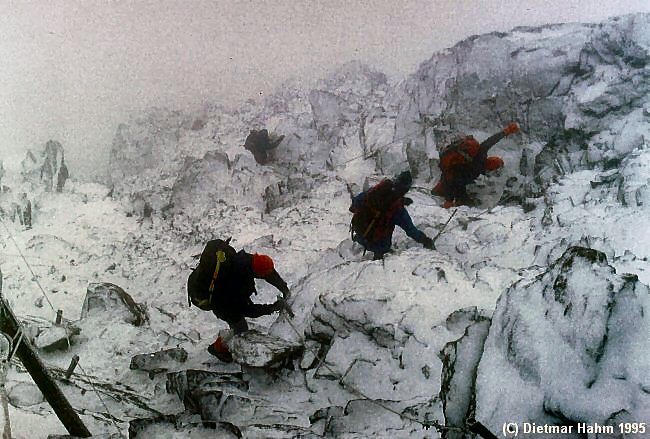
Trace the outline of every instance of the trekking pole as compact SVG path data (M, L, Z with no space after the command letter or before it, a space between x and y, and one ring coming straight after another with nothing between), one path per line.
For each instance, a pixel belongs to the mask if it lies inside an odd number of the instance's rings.
M435 245L435 242L440 236L442 234L446 227L454 216L458 210L458 208L456 208L452 213L449 218L437 234L432 240L432 241Z

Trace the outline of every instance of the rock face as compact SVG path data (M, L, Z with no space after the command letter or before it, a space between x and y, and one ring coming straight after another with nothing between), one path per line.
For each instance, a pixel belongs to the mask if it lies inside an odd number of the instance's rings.
M255 104L235 110L215 107L201 114L202 129L192 129L194 115L154 109L145 117L133 120L119 128L113 142L110 164L115 196L146 202L154 216L161 216L172 223L174 228L195 240L214 229L214 222L230 210L242 209L259 216L281 207L291 206L320 186L329 172L344 168L346 163L361 164L364 157L371 157L379 145L391 140L394 110L388 102L389 84L385 75L358 63L343 66L309 93L289 86ZM266 166L259 166L242 146L249 129L265 128L285 137ZM365 165L372 173L374 163ZM387 169L394 164L383 160Z
M490 325L490 319L480 316L469 324L461 338L447 344L441 353L443 363L442 378L440 397L442 401L445 420L444 425L452 427L464 427L469 419L473 418L475 407L475 393L474 384L479 361L483 352L483 347ZM450 439L464 439L464 433L451 430L443 432L442 437Z
M241 373L221 373L193 370L168 374L167 388L168 392L176 393L183 402L188 413L199 414L204 425L209 425L219 422L225 422L234 424L243 428L252 424L279 425L286 425L290 427L298 421L298 416L288 409L268 402L265 398L256 395L249 387L248 382L244 380Z
M512 419L525 419L540 425L575 425L582 422L610 425L635 419L647 419L650 414L650 401L647 396L650 365L647 355L650 344L650 319L644 311L650 304L650 290L633 275L616 274L603 253L583 247L571 247L551 266L548 272L529 284L517 283L505 292L498 302L479 365L476 383L476 419L495 432L500 431L502 423Z
M81 319L91 316L112 316L116 314L121 314L126 322L133 324L135 326L140 326L147 322L148 318L145 305L137 304L130 295L118 286L110 283L93 283L89 284L82 308Z
M501 129L508 121L517 120L521 125L523 135L499 143L492 151L504 157L509 175L517 177L522 185L515 192L524 197L536 194L539 189L534 188L572 171L599 166L611 166L648 139L647 124L638 123L645 118L643 110L649 99L650 86L648 64L650 60L650 14L638 14L615 18L599 25L552 25L536 28L518 28L509 33L495 33L472 37L432 57L406 82L396 125L396 137L406 136L412 139L410 148L417 154L431 158L430 171L433 177L437 176L437 152L448 142L449 133L464 132L472 134L480 141Z

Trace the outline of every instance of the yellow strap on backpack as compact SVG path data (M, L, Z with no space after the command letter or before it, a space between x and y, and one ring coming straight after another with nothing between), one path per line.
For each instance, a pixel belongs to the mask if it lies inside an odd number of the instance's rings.
M226 261L226 257L225 252L220 250L216 252L217 259L217 263L212 278L209 288L209 292L213 292L214 288L214 283L218 276L219 271L221 263L225 262Z

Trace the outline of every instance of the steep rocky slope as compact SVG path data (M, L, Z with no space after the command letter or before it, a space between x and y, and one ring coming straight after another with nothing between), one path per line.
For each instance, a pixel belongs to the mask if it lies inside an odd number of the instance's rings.
M391 86L382 74L353 62L309 92L288 85L276 94L234 110L216 106L191 114L158 110L119 128L112 150L113 189L74 181L64 193L44 196L35 191L35 223L30 231L4 220L2 251L3 294L26 324L27 337L42 348L42 354L93 433L156 437L474 437L466 428L475 419L496 434L505 421L576 426L580 422L606 424L647 419L650 412L647 351L650 237L647 231L650 168L648 95L650 15L633 15L593 25L555 25L473 37L435 55L401 85ZM433 237L450 216L428 192L436 177L437 151L452 132L467 131L482 139L514 119L522 123L523 133L498 144L493 151L507 160L503 174L480 179L475 186L484 206L459 208L430 252L396 231L393 252L383 261L373 261L348 239L349 196L370 181L408 167L418 175L409 210L415 223ZM292 289L295 318L269 316L256 320L255 332L236 341L244 353L263 332L285 340L267 344L252 360L278 352L285 356L262 367L250 361L227 365L209 356L205 349L224 325L209 314L187 307L185 281L206 238L232 236L236 247L271 255ZM29 425L44 425L36 437L64 431L21 367L10 369L7 384L15 437L35 437ZM270 165L261 167L241 146L249 128L264 127L286 134ZM59 308L79 331L70 350L49 352L43 346L61 331L51 323ZM61 377L74 353L83 367L67 382ZM258 302L272 302L277 292L259 282ZM36 277L50 299L46 301L32 278ZM9 233L35 273L26 267Z

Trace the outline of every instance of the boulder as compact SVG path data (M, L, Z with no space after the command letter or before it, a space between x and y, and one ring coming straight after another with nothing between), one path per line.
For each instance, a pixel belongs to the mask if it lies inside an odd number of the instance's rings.
M27 407L45 402L44 396L36 385L30 382L21 382L14 385L7 390L7 396L10 404L15 407Z
M128 293L115 284L103 282L104 283L93 283L89 284L82 308L81 315L81 319L95 316L99 316L105 319L112 315L118 314L121 315L124 321L135 326L140 326L148 322L148 316L145 305L136 303Z
M184 404L187 411L194 413L200 413L202 409L202 397L205 396L207 389L218 392L222 389L235 389L244 392L248 389L248 384L242 380L242 376L241 372L231 373L220 373L190 369L184 371L168 373L167 378L166 389L168 393L175 393L181 400Z
M52 352L60 350L67 350L70 346L75 344L76 339L75 336L79 335L81 331L80 327L70 324L66 324L66 326L52 326L43 330L35 337L34 344L36 348L41 349L46 352Z
M189 438L198 439L208 439L216 437L227 439L238 439L242 438L242 432L234 425L227 422L220 422L204 423L199 417L183 414L177 415L164 415L153 418L142 418L129 421L129 439L140 439L164 437L164 438L175 439Z
M622 420L647 419L650 414L650 401L647 397L648 381L650 370L647 353L650 348L650 316L644 310L650 306L650 289L633 275L619 274L608 263L604 253L589 248L569 247L547 272L528 283L518 281L499 298L478 368L476 383L476 419L494 432L500 431L503 423L516 419L527 420L538 425L574 425L578 423L613 425Z
M245 366L271 369L281 367L287 362L295 358L299 357L303 350L302 345L286 341L276 336L262 333L258 331L252 330L241 334L234 336L230 343L230 348L234 361Z
M185 362L188 357L187 351L180 347L168 349L146 354L140 354L131 358L130 369L140 370L152 372L161 372Z

